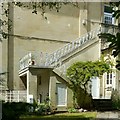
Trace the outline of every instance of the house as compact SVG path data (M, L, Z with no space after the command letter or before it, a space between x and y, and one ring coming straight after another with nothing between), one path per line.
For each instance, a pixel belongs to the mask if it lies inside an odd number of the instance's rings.
M7 90L16 91L26 91L26 101L31 103L34 98L36 101L43 102L46 98L48 94L49 96L51 105L59 110L65 110L73 105L72 96L72 92L67 86L67 79L65 75L67 68L73 63L77 61L92 61L99 60L102 54L104 53L106 57L111 56L112 50L107 49L107 45L105 46L104 42L104 38L99 38L98 34L108 32L115 34L118 30L116 26L112 23L118 22L112 18L112 13L110 12L108 4L101 2L80 2L79 7L75 7L71 4L63 5L59 12L52 10L51 11L47 10L44 18L41 14L41 10L38 9L37 15L31 13L31 9L27 9L26 7L21 7L15 6L11 3L8 4L9 12L8 16L11 29L7 31L9 34L8 39L5 39L0 42L1 55L0 68L4 71L8 72L6 80L7 80ZM115 69L110 73L106 73L100 78L95 78L92 83L92 93L93 99L107 99L111 97L112 90L113 88L119 90L120 82L120 76L119 71ZM112 58L113 62L114 60L113 56Z

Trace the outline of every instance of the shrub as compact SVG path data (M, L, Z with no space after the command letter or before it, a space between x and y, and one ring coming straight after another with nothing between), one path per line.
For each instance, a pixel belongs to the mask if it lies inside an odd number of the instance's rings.
M73 108L69 108L68 111L70 113L74 113L78 112L77 109Z
M19 120L20 115L27 114L29 113L29 109L30 109L32 105L28 103L18 102L19 103L13 102L12 103L6 102L8 103L3 103L2 106L3 106L2 109L3 107L2 112L2 120Z
M119 94L117 90L113 90L112 93L111 100L112 98L112 105L113 109L120 109L120 98Z
M44 102L45 103L38 104L38 105L35 111L36 113L37 114L42 115L51 113L51 109L49 104Z

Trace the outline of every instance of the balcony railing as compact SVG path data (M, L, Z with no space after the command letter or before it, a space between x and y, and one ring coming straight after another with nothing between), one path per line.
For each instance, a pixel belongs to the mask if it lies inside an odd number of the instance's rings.
M100 29L101 33L109 33L114 35L118 32L120 31L118 27L118 26L110 24L101 23L101 28L100 26L101 30Z
M47 53L39 52L41 53L33 52L31 53L29 53L22 58L20 59L19 64L19 70L21 70L27 68L29 66L34 66L32 65L37 66L45 66L45 61L48 55Z
M101 26L101 33L109 33L113 35L114 35L118 32L120 31L118 27L119 26L107 24L102 23ZM101 39L101 49L105 49L109 47L110 42L106 42L106 37L105 36L100 34L99 36Z

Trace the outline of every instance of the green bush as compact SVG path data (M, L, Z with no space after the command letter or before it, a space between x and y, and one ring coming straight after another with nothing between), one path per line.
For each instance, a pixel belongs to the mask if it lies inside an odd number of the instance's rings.
M2 106L2 120L19 120L20 115L24 115L29 113L29 111L32 106L32 105L28 103L18 102L19 103L13 102L12 103L6 102L8 103L3 103Z
M38 104L37 109L36 107L35 113L39 115L43 115L51 113L51 109L49 104L44 102L45 103Z
M78 112L77 109L73 108L69 108L68 111L70 113L74 113Z
M113 109L116 109L120 110L120 98L119 94L117 90L113 90L112 93L111 100L112 98L112 105Z

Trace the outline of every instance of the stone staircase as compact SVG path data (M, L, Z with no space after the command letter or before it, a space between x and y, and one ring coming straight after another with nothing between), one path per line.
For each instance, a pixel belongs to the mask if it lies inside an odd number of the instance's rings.
M83 46L85 46L85 44L90 42L94 40L97 37L101 30L99 26L98 28L95 29L89 32L88 32L84 35L79 38L76 39L62 47L50 54L46 53L42 54L41 53L37 54L35 53L31 53L31 52L26 55L22 58L20 59L19 64L20 62L20 67L19 71L21 71L23 69L27 68L29 66L33 65L34 61L35 63L34 65L45 67L49 67L47 68L51 67L55 68L59 66L57 65L61 66L62 63L61 63L63 59L67 56L71 54L72 55L73 55L75 51ZM42 58L39 58L40 57ZM31 61L33 62L30 62Z
M98 35L100 32L100 28L96 28L98 29L95 29L87 33L79 38L75 40L70 43L67 44L61 48L60 48L52 53L50 54L46 57L45 66L51 66L55 68L56 68L59 63L61 66L62 59L63 59L67 56L71 54L82 46L89 42L90 41L94 40Z
M118 33L118 27L117 27L114 25L107 25L106 27L106 24L102 23L101 24L99 27L92 30L88 32L79 38L76 38L78 39L72 41L72 42L67 44L61 48L58 49L52 53L47 56L45 60L45 66L49 66L56 67L59 63L61 66L62 59L63 59L67 56L72 55L72 53L73 53L78 49L79 49L83 46L87 47L86 44L87 43L89 43L89 41L92 45L92 41L98 37L101 37L99 36L101 32L102 33L105 33L116 34L117 31ZM98 40L100 38L96 39Z
M95 109L95 110L102 111L112 111L113 109L112 104L112 100L110 99L93 99L93 105Z
M84 49L88 47L93 44L96 44L94 43L100 39L98 38L97 38L100 33L110 33L114 34L118 30L117 28L113 26L109 26L103 25L101 23L101 25L94 29L88 32L79 38L76 38L78 39L72 41L64 46L58 49L52 53L49 53L51 54L40 52L42 53L29 53L22 58L20 59L19 64L20 62L20 67L19 71L21 71L23 69L29 67L27 66L35 65L41 67L43 67L50 68L48 67L57 68L63 65L65 60L79 52L82 51L82 47L84 47ZM35 64L32 63L36 62L35 63ZM30 62L31 61L33 62Z

